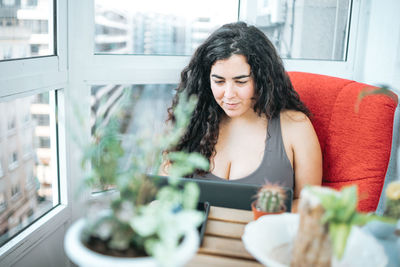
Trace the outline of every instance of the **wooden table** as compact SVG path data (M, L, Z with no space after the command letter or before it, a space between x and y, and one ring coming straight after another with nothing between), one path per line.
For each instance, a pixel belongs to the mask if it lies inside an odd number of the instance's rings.
M186 266L192 267L197 266L201 267L208 266L244 266L248 267L257 266L264 266L254 259L252 255L248 253L243 244L241 238L243 234L246 223L253 221L253 215L251 211L242 210L217 207L210 207L210 210L203 243L196 255Z

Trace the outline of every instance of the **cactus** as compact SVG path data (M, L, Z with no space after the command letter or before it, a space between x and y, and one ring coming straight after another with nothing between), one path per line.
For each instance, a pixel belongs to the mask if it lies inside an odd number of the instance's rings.
M286 210L286 207L284 203L286 197L285 192L281 186L270 184L266 184L260 188L256 196L257 196L256 204L256 208L264 212L268 212L272 213L281 212Z
M400 219L400 181L396 181L389 184L386 190L386 202L384 214L385 216L390 217L394 219Z

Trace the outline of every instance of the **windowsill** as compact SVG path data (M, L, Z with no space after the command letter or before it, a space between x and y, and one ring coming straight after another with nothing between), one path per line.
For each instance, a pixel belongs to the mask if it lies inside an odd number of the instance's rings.
M32 156L32 152L27 152L29 153L25 153L23 156L23 160L25 161L29 160Z
M7 130L7 135L8 137L12 136L16 134L16 128L15 127Z
M0 248L0 266L9 266L13 265L14 261L18 258L25 254L39 242L45 239L67 221L70 219L70 210L67 206L63 205L58 205L41 218L19 234L13 238L1 247Z
M19 200L22 195L21 192L19 192L15 193L15 194L11 196L11 201L13 202L17 202L15 201Z
M23 120L21 123L23 128L26 129L32 126L31 121L29 120Z
M26 182L25 189L25 190L28 194L29 196L29 194L35 186L35 183L30 181L28 182Z
M5 203L1 203L3 204L0 204L0 214L4 212L6 210L7 206Z

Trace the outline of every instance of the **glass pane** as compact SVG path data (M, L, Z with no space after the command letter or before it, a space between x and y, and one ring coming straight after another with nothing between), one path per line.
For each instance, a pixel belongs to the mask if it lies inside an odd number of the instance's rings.
M93 86L91 90L91 119L92 133L95 132L96 127L103 126L108 123L117 110L122 110L122 116L119 116L120 120L120 127L119 131L122 135L122 145L126 152L134 153L135 144L133 138L139 136L146 138L150 138L158 136L164 132L166 126L167 112L168 107L171 105L173 96L177 85L169 84L155 84L153 85L107 85ZM155 170L158 166L153 170L148 170L148 173L155 174ZM129 160L122 161L130 164ZM124 155L124 157L129 157L129 155Z
M0 2L0 60L23 58L42 56L54 55L54 51L53 16L53 0L4 0Z
M255 24L267 35L274 44L283 58L306 59L332 60L341 61L346 60L347 43L351 0L309 0L297 1L275 0L257 0L257 12Z
M50 114L49 92L5 102L0 102L0 146L0 246L45 213L58 204L58 199L54 199L55 194L54 190L58 190L56 183L57 179L56 160L53 156L52 150L56 149L56 141L51 139L55 130L55 119L48 119L55 114Z
M237 21L239 0L196 0L172 0L168 1L156 0L113 0L95 0L95 53L110 54L145 54L168 55L190 55L199 44L203 42L208 35L218 27L226 23Z

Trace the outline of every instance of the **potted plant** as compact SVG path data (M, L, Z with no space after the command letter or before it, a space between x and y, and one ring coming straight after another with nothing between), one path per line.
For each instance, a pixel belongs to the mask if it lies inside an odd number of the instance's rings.
M286 196L284 189L278 185L272 184L265 184L259 189L256 195L256 200L251 203L254 219L255 220L264 215L271 214L279 214L285 212L286 210L285 202Z
M369 222L376 220L391 224L395 222L393 219L377 215L357 212L357 191L356 186L346 187L339 191L325 187L315 186L307 186L301 192L298 211L300 218L299 227L293 245L293 253L291 261L291 266L331 266L333 257L340 262L344 254L347 241L353 226L362 226ZM368 244L359 244L359 246L365 246ZM355 259L356 262L360 259Z
M85 179L85 188L97 188L106 193L96 200L91 201L91 207L97 206L101 208L89 210L86 217L75 222L67 231L64 242L66 253L75 264L82 266L183 266L197 251L199 244L197 228L204 218L202 214L196 210L199 193L199 189L195 183L186 183L181 187L177 182L176 177L182 177L190 173L195 169L208 169L208 161L198 154L181 152L162 154L166 149L176 143L184 132L197 100L193 97L187 99L183 93L174 112L176 119L168 133L158 138L153 138L145 128L143 137L136 133L132 138L136 146L128 148L134 152L127 154L122 143L117 115L111 118L109 123L97 128L92 143L86 148L82 162L84 167L90 162L91 168L89 174ZM163 160L169 160L171 164L169 169L171 175L168 185L161 187L150 177L146 173L155 166L160 166Z
M386 199L384 215L388 217L390 217L397 220L400 220L400 181L393 181L387 186L386 193L385 192Z

